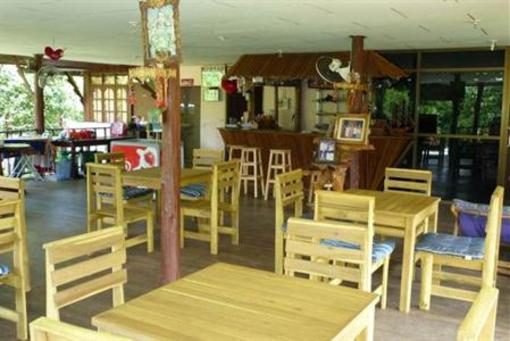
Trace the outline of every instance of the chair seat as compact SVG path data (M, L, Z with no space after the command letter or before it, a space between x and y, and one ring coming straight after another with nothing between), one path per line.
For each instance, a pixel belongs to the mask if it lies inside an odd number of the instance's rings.
M0 278L6 276L10 273L9 267L7 265L1 264L0 265Z
M381 241L373 242L372 251L372 262L375 263L391 255L395 248L396 244L395 240L387 240ZM360 248L358 244L337 240L323 240L320 244L324 246L337 247L351 249L358 249Z
M310 219L310 220L314 218L314 212L312 211L311 211L304 213L301 217L301 218L306 219ZM284 221L284 222L281 227L282 231L285 232L287 231L287 221Z
M204 184L192 184L181 187L180 191L181 195L185 197L189 197L194 199L203 198L205 195L207 190L207 186Z
M146 188L137 187L129 186L124 186L123 189L123 198L124 200L128 200L132 199L146 196L154 194L154 190Z
M137 187L129 186L124 186L123 189L123 199L127 201L132 199L141 197L154 194L154 190L146 188ZM98 194L103 198L110 198L113 196L112 193L108 193L102 192Z
M485 240L484 238L474 237L456 236L448 234L434 233L427 233L421 237L414 250L442 255L446 255L465 258L466 259L482 259L484 256L484 246Z

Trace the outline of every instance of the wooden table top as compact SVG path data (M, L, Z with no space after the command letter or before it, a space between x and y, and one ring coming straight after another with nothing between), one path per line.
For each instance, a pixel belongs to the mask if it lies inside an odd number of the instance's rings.
M124 185L137 186L145 186L152 189L161 189L161 167L154 167L152 168L147 168L123 173L123 181ZM212 176L212 170L181 168L181 186L193 183L199 183Z
M375 305L377 301L377 295L350 288L277 275L269 272L237 266L218 263L93 317L92 324L102 330L140 340L162 339L197 340L201 339L214 340L266 340L270 339L305 340L330 340L336 336L358 316Z
M441 199L436 197L413 194L400 193L394 192L387 192L359 189L349 189L345 193L371 196L375 197L375 211L380 213L400 215L401 216L415 216L431 206L439 203Z

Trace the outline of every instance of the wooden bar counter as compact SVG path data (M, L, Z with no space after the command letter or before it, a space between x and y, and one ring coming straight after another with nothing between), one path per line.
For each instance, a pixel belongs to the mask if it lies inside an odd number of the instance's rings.
M249 147L257 147L261 149L264 172L267 172L267 165L270 149L288 149L292 151L292 158L293 168L310 169L313 163L313 156L315 149L314 140L322 135L315 133L300 133L288 131L272 130L244 130L238 129L220 128L219 130L225 145L243 145ZM408 151L410 146L411 140L411 136L369 136L370 143L374 146L374 150L360 152L359 175L359 187L366 189L378 189L381 185L384 178L384 171L386 167L393 166L400 160L402 154Z

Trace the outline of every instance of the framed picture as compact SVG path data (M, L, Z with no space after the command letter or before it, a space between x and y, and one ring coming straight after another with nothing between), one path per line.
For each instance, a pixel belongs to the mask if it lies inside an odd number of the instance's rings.
M204 91L204 101L211 102L220 101L220 92L219 88L215 87L210 87L212 88L206 88L202 91Z
M368 144L368 134L370 119L370 114L341 114L337 116L335 125L334 134L334 138L339 141L348 143L357 144Z
M316 163L336 163L337 160L336 155L336 145L337 141L333 139L321 139L319 142L317 153L315 160Z

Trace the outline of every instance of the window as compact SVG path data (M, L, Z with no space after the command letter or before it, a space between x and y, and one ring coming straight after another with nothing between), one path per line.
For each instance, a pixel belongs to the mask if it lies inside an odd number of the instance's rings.
M127 96L128 88L128 77L125 75L93 75L91 78L91 85L93 96L93 117L96 122L105 122L109 123L119 119L127 123L129 121L128 112Z

